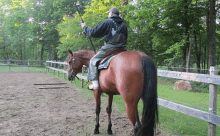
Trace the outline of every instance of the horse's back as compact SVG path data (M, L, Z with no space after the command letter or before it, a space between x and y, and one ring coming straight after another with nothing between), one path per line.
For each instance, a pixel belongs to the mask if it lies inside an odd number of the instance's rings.
M146 56L146 54L138 51L124 51L115 56L110 63L109 68L100 72L100 85L103 91L107 93L117 94L121 94L122 96L125 99L123 96L127 94L128 93L132 94L136 92L139 92L133 95L139 95L136 97L141 97L142 92L143 88L143 80L142 63L141 58L142 56Z
M143 68L141 66L141 60L142 56L148 56L144 53L139 51L127 51L123 52L119 53L121 54L116 55L114 59L112 60L112 64L113 62L115 66L116 65L121 68L124 69L130 68L135 69L139 69Z

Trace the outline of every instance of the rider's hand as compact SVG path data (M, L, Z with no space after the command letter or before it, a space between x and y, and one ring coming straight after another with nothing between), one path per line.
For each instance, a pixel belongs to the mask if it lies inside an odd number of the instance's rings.
M83 29L86 25L86 23L82 23L81 21L81 26Z

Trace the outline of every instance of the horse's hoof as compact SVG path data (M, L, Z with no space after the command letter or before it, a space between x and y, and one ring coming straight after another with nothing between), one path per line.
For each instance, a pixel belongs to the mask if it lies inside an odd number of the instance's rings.
M112 131L113 130L108 130L107 133L111 135L112 133L113 135Z
M99 130L94 130L94 134L99 134Z

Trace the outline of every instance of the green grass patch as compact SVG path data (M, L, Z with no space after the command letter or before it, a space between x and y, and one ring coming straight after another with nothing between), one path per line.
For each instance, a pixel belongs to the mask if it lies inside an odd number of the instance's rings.
M158 84L158 96L163 99L164 99L177 103L190 107L206 111L208 111L209 101L209 94L207 93L200 93L184 91L174 90L174 89L173 85L165 84ZM219 105L220 104L220 100L218 100Z
M159 113L160 127L165 131L173 133L177 133L181 135L198 136L207 136L208 134L208 123L205 121L192 117L186 115L163 107L159 106ZM217 126L216 133L216 135L220 135L219 126Z
M181 134L181 135L204 136L208 134L208 123L205 121L192 117L186 115L163 107L159 106L159 114L160 124L163 130L170 132L173 132ZM208 112L209 106L209 94L207 93L203 93L193 92L174 90L174 85L169 83L171 82L167 82L162 83L158 83L158 94L159 98L165 99L179 104L197 109ZM215 135L220 135L219 126L217 126L217 134ZM217 100L217 105L219 105L220 104L220 100L218 98ZM217 114L220 115L218 108L217 109ZM219 93L217 97L219 97L220 95Z

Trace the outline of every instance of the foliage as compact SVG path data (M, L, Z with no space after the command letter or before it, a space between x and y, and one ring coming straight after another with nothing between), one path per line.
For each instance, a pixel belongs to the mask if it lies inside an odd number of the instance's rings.
M172 64L172 65L176 63L182 58L184 50L183 46L185 45L187 35L185 34L186 25L190 25L189 33L190 32L193 34L198 31L204 31L204 27L201 27L202 23L202 19L203 15L202 8L198 6L198 2L193 2L189 5L188 14L188 18L186 18L184 14L185 10L184 6L190 3L183 3L183 1L179 1L171 0L163 1L157 0L159 1L140 1L135 5L128 5L125 7L127 14L125 20L128 20L129 26L137 36L140 35L144 35L142 39L140 40L140 37L131 40L134 46L141 42L136 42L137 40L143 41L146 39L149 40L139 45L150 50L145 52L150 53L154 52L154 54L148 54L151 56L160 64L166 63ZM141 48L140 50L145 50ZM185 23L188 22L188 24Z
M208 60L208 26L207 18L209 7L209 1L202 1L194 0L190 1L168 0L164 1L160 0L150 1L138 1L134 4L132 0L130 0L128 4L121 6L124 1L118 0L113 1L107 0L98 1L100 0L80 0L76 1L70 0L20 0L16 1L12 0L3 0L0 4L0 20L1 24L0 31L0 58L37 59L59 59L63 60L67 54L66 51L69 49L74 50L91 50L87 37L82 34L82 29L80 26L80 18L77 12L77 7L83 19L88 26L94 27L108 17L106 11L113 7L118 7L125 22L128 28L128 35L127 50L137 50L145 52L155 61L157 65L170 65L174 66L185 65L186 57L186 52L189 48L187 44L189 43L190 47L190 66L193 67L195 63L199 64L203 68L207 68ZM103 44L103 39L98 39L92 38L93 43L98 50ZM216 46L219 42L220 33L219 30L220 26L218 22L216 25ZM216 48L216 54L220 53L219 47L217 45ZM217 64L220 63L218 54L216 56ZM215 18L219 19L219 13L218 11Z
M78 15L80 14L82 15L82 19L86 22L87 26L94 27L104 20L107 19L108 14L106 13L111 7L120 5L120 0L113 1L106 0L102 1L94 0L95 1L91 1L91 5L86 6L84 15L79 11L80 13L77 12L73 14L73 17L68 16L64 16L62 21L57 27L57 31L58 29L61 38L60 39L61 44L60 44L58 48L56 48L60 51L58 53L59 57L65 56L67 53L65 52L69 49L70 49L74 51L79 50L91 50L90 44L86 36L81 32L83 31L80 25L81 17ZM92 37L93 45L97 48L95 49L99 49L104 43L103 44L103 39L93 39Z
M88 42L86 38L82 33L82 29L79 23L79 21L80 19L78 14L74 14L74 18L69 17L65 16L63 18L63 22L61 23L57 26L57 30L59 31L60 39L61 44L56 48L59 50L58 54L59 56L66 55L68 50L72 50L74 51L82 49L88 49L89 45L88 46Z

